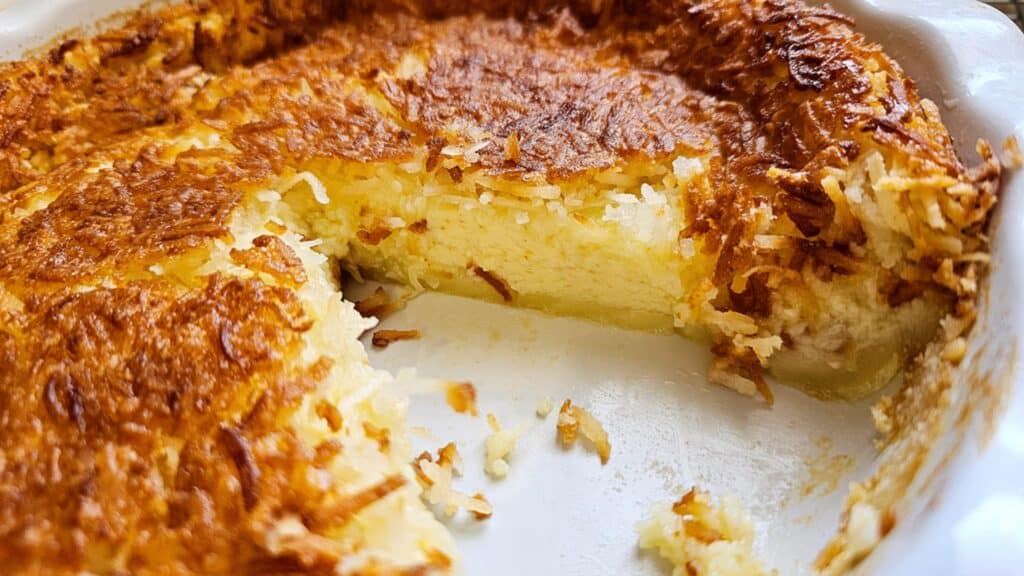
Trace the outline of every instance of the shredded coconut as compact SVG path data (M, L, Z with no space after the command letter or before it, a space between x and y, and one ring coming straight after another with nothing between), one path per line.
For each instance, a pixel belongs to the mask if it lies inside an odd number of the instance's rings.
M503 429L494 414L489 413L486 418L493 432L485 441L486 456L485 471L494 478L502 478L508 475L509 469L507 458L515 448L517 440L527 429L526 425L522 424L510 429Z
M560 409L556 426L560 440L567 447L574 444L580 432L593 445L601 460L602 465L607 463L610 457L611 447L607 433L599 421L583 408L574 405L570 399L566 399Z
M428 452L424 452L413 461L413 468L418 480L424 489L423 498L429 503L441 507L445 515L451 517L460 509L470 512L477 519L489 518L493 512L491 504L480 494L470 496L454 489L452 485L454 476L461 476L462 468L462 460L454 443L450 443L438 450L436 458Z
M752 522L742 509L731 499L722 499L716 507L707 493L693 488L672 504L662 504L655 507L650 518L638 526L640 548L655 550L673 565L673 576L766 576L771 573L754 557L753 546L754 531Z
M552 411L554 407L552 399L549 397L545 397L538 405L536 409L536 413L538 417L542 418L546 418Z
M698 159L680 156L675 159L672 164L673 168L673 172L677 179L682 183L689 183L694 178L701 175L705 172L705 168L702 162Z
M330 199L323 183L313 174L307 171L303 171L283 180L278 187L280 191L287 191L291 189L300 182L305 182L309 187L312 192L314 198L319 204L326 205L330 203Z

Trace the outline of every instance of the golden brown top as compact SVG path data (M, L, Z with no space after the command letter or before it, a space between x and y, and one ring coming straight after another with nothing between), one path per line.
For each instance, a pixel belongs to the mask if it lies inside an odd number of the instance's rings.
M281 420L321 378L330 364L325 360L297 373L286 368L286 361L311 323L293 292L254 281L212 277L203 288L188 291L155 281L133 282L121 287L76 293L68 291L33 300L0 329L0 449L3 459L0 471L0 561L10 568L107 572L107 560L83 556L87 547L134 540L128 571L220 573L233 567L247 573L277 573L299 568L309 560L268 552L263 525L286 513L301 518L312 531L332 525L403 484L394 478L343 501L326 500L332 489L314 481L316 473L340 447L328 442L309 452ZM310 569L328 569L330 557L312 556L328 566L305 566Z
M480 164L494 173L542 173L550 180L572 176L582 171L612 167L637 154L654 158L670 154L703 150L711 138L702 93L691 89L674 76L638 69L633 63L592 41L575 43L584 32L570 15L563 13L548 22L528 24L513 20L488 21L479 16L470 19L454 18L429 27L404 18L396 35L393 21L379 21L370 31L370 38L385 34L385 25L392 30L388 38L397 44L410 40L412 54L423 53L422 72L411 72L407 78L380 77L375 84L416 133L431 142L460 143L452 140L471 131L483 132L489 145L479 150ZM510 137L518 141L518 151L513 159L505 146Z
M225 221L241 194L229 186L239 179L235 174L216 165L192 163L185 154L170 162L158 159L159 146L146 146L133 157L134 150L127 148L126 158L115 161L110 170L90 173L86 164L76 161L63 165L45 177L44 183L13 192L3 200L5 212L10 215L39 192L37 186L54 187L62 193L43 208L17 220L13 216L0 224L0 276L8 280L7 289L17 292L20 286L38 289L41 284L57 286L110 274L115 267L121 273L128 273L139 264L156 261L162 256L180 254L226 233Z
M71 160L97 147L116 141L144 127L175 122L188 106L195 91L206 82L208 74L240 62L245 62L298 42L306 34L312 34L333 10L331 0L254 2L222 0L206 5L181 5L135 16L126 24L91 39L67 38L53 47L44 58L16 63L0 70L0 192L28 182L58 164ZM221 20L232 22L229 26L217 25Z

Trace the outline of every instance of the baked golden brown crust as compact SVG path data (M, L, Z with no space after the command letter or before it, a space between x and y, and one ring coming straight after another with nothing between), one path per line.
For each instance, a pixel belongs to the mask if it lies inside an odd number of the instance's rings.
M408 36L430 53L425 62L426 74L405 78L385 78L375 84L418 134L445 145L469 127L489 135L489 145L480 150L478 164L496 175L541 174L551 182L589 170L608 168L635 154L655 158L683 151L703 151L709 138L707 115L701 106L703 95L670 76L634 69L629 62L592 39L568 50L568 44L585 33L569 13L559 13L551 24L526 24L513 20L467 23L458 18L424 29L414 20L401 19L398 35L392 32L391 41ZM512 137L517 142L515 157L510 157L505 144ZM616 69L607 64L623 59L623 67Z
M23 202L39 192L38 184L10 193L4 200L5 221L0 224L3 245L0 249L0 277L4 277L7 290L17 293L24 289L30 293L45 285L59 286L112 275L130 274L140 265L189 250L226 233L226 220L242 194L229 187L240 179L238 175L208 162L200 166L181 156L170 162L159 159L159 145L145 147L134 156L131 148L108 170L90 174L86 165L78 160L65 164L45 177L42 186L59 188L63 192L44 208L19 220L13 216ZM114 157L121 156L115 147Z
M312 323L291 291L250 280L211 277L205 286L191 291L154 281L132 282L120 287L82 292L67 291L30 300L25 309L6 322L0 337L0 403L4 433L0 440L5 465L0 470L0 531L4 536L0 557L6 567L39 567L50 573L87 568L92 560L83 556L86 544L134 540L128 571L167 563L161 570L216 573L235 565L256 573L272 564L281 569L304 558L271 558L258 528L283 509L304 518L312 527L334 515L351 514L374 499L371 492L353 495L350 502L325 503L326 488L298 481L324 465L325 454L342 447L325 444L312 453L304 452L282 423L282 413L293 410L304 393L316 385L330 363L325 360L302 372L289 371L284 363ZM254 450L250 447L273 438L278 451ZM402 484L400 479L378 487L384 494Z
M296 254L274 235L230 254L232 262L263 277L162 278L151 268L181 261L229 239L230 220L245 198L270 178L323 158L365 163L403 162L428 149L427 170L435 171L445 146L473 144L482 170L501 178L557 182L636 158L663 161L682 152L708 155L710 182L687 196L685 239L695 239L714 262L712 307L770 324L775 295L805 274L827 282L879 264L858 218L820 182L877 149L918 179L939 178L940 187L899 189L906 236L879 296L895 308L927 292L972 302L984 246L983 234L1000 174L988 151L983 166L970 171L959 161L934 109L882 50L853 32L843 15L788 0L596 2L361 2L215 0L146 14L94 40L64 42L43 60L15 64L0 72L0 408L0 563L36 571L76 571L89 565L84 543L133 541L128 571L281 573L332 569L341 551L328 546L269 552L266 525L293 514L317 537L403 484L396 476L336 501L345 487L307 482L340 445L326 444L307 451L282 421L329 370L329 359L299 368L288 362L310 322L296 293L308 279ZM716 334L715 353L741 375L763 385L761 358L727 334ZM770 251L758 243L754 213L769 206L780 218L769 232L784 239ZM516 294L501 279L478 267L477 274L509 302ZM169 445L182 449L178 465L166 467L161 459ZM208 141L182 150L178 138L201 133ZM340 416L325 407L316 412L335 429ZM274 453L252 449L270 438L280 448ZM389 441L386 430L365 433Z
M210 72L220 71L233 64L249 61L295 43L315 31L328 14L336 12L337 3L326 0L255 2L224 0L213 3L197 3L161 9L158 13L144 13L133 17L126 24L87 40L69 36L55 45L44 58L13 64L0 72L0 192L28 182L50 168L148 126L171 123L178 119ZM228 26L216 26L221 19L232 23Z

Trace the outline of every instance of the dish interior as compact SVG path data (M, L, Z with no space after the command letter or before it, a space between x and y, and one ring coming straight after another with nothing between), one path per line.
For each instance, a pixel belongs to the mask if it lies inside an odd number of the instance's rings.
M399 385L411 392L410 423L433 431L432 437L413 436L415 450L432 450L448 440L458 442L467 465L460 485L467 490L482 489L495 507L495 516L484 525L458 519L448 523L464 555L467 573L515 574L534 573L661 575L666 568L654 555L636 551L636 523L647 516L653 504L698 485L715 494L733 494L747 509L756 525L755 549L762 560L781 574L799 574L829 538L849 481L868 475L875 457L869 399L853 402L821 402L789 387L777 386L776 404L769 410L708 381L706 371L710 356L704 345L679 338L620 329L431 292L417 298L381 324L385 328L424 328L422 340L397 343L382 351L369 347L372 364L395 373L415 365L418 376L473 381L481 412L493 412L504 426L530 425L511 458L509 477L496 482L484 473L484 441L489 430L484 419L453 414L436 388L399 379ZM542 421L534 413L543 398L552 398L556 407L566 397L587 408L607 427L613 446L612 457L604 467L590 450L563 450L554 433L555 412ZM369 285L353 294L369 293Z

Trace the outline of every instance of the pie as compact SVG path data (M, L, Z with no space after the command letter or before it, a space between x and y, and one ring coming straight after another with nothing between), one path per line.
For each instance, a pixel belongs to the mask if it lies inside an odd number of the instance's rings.
M373 325L341 297L341 272L647 330L673 331L707 341L715 356L710 376L719 384L772 403L766 375L824 398L859 398L888 384L938 334L941 318L968 318L988 258L985 232L1001 171L989 146L980 142L981 164L969 168L959 159L935 105L921 97L897 64L858 33L843 14L791 0L650 0L646 2L207 0L132 14L126 23L89 39L68 39L38 57L6 66L0 74L0 563L17 574L426 573L456 571L459 560L451 536L419 499L402 399L383 389L391 376L370 366L358 336Z

